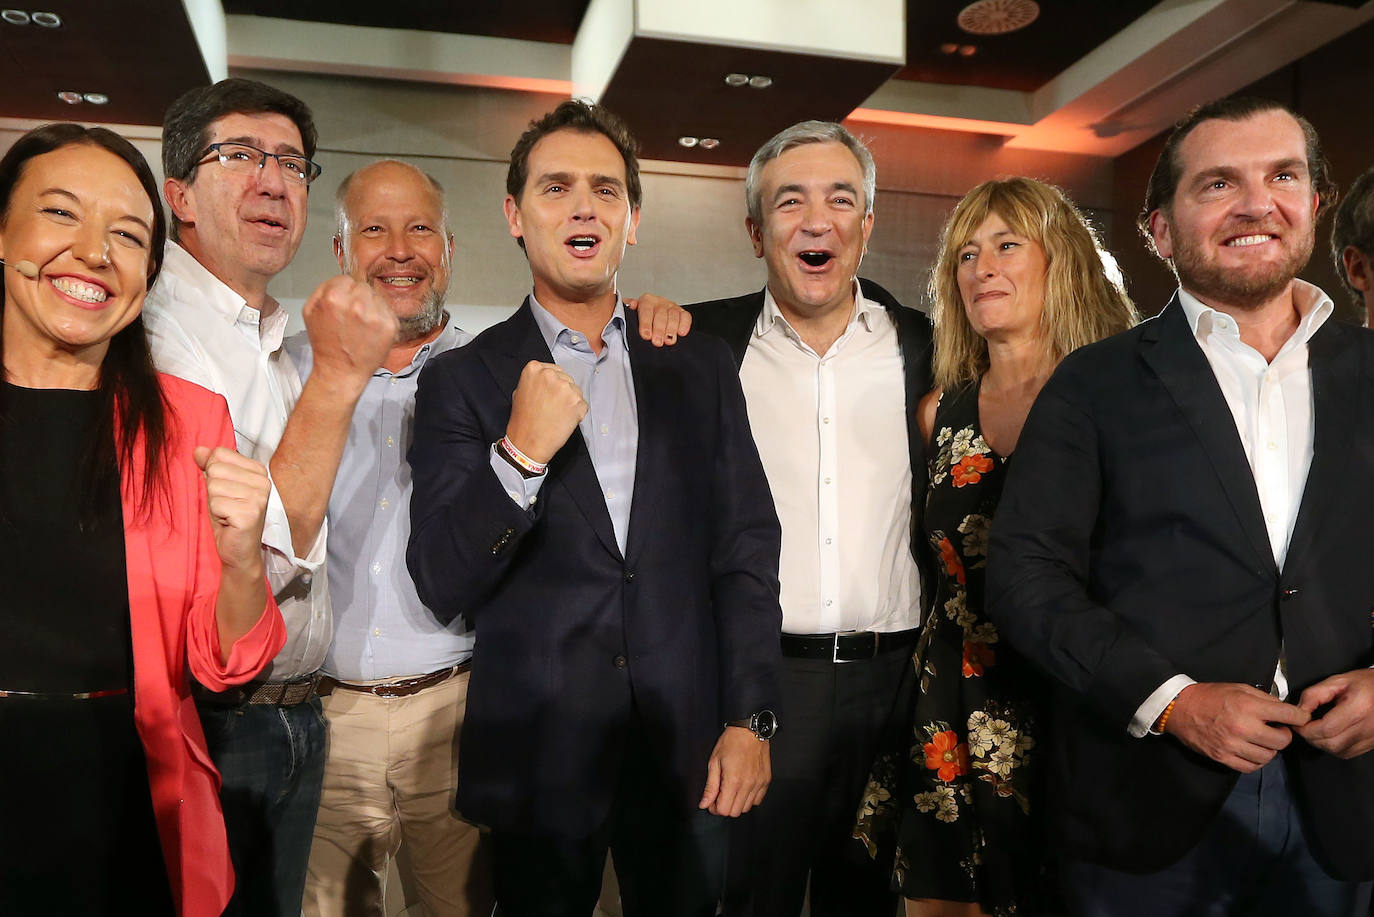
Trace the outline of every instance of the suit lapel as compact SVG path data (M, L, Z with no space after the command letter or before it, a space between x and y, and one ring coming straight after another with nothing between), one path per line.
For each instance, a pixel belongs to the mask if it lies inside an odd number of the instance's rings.
M614 535L614 530L588 450L580 429L575 429L567 442L552 458L544 487L563 487L567 492L605 548L618 558L620 554ZM508 332L486 357L488 367L503 392L513 393L525 365L532 360L553 364L553 358L526 301L504 327Z
M1196 340L1176 296L1142 336L1141 356L1158 376L1203 447L1217 480L1233 508L1257 556L1263 559L1265 568L1273 570L1275 565L1252 472L1232 414L1218 385L1211 367Z
M638 559L648 533L654 524L659 488L673 458L669 453L670 439L662 428L671 416L679 416L680 406L667 404L662 379L661 363L666 355L640 338L636 314L627 309L626 336L635 391L638 432L634 485L626 544L626 559L632 566Z
M1309 341L1309 369L1312 383L1314 420L1313 456L1290 543L1288 558L1293 558L1306 545L1314 543L1312 528L1319 524L1332 495L1339 492L1349 465L1347 457L1359 396L1359 352L1352 335L1329 317Z

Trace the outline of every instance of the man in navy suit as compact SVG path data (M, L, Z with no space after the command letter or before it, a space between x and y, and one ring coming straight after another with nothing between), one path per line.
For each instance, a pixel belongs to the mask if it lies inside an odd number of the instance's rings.
M618 119L596 106L571 100L532 125L512 151L504 215L530 263L534 292L510 319L431 363L420 379L410 462L414 478L409 565L420 597L442 619L466 614L477 633L461 756L457 808L468 818L491 827L496 894L504 915L587 914L596 906L607 848L613 851L626 914L712 914L722 884L725 816L737 816L761 800L768 785L779 657L779 527L730 354L723 344L703 335L662 350L643 340L616 293L616 272L639 221L640 187L633 140Z
M1264 914L1348 915L1366 913L1374 864L1374 631L1374 581L1368 559L1369 520L1374 514L1374 333L1331 320L1332 300L1296 276L1311 256L1317 216L1334 195L1312 126L1275 102L1229 98L1199 108L1173 131L1151 178L1142 224L1154 249L1176 270L1180 289L1156 320L1067 356L1040 395L1027 420L992 532L988 571L989 610L1002 634L1056 678L1053 805L1071 911L1103 915Z

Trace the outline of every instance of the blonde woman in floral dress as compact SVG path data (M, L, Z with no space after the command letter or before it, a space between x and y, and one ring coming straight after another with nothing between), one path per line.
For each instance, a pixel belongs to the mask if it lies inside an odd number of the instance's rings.
M935 564L935 596L913 659L911 717L902 724L900 740L876 762L855 833L873 855L893 857L893 882L906 895L908 916L1034 914L1052 907L1053 884L1047 874L1038 803L1041 733L1041 678L999 636L983 611L983 580L990 527L1006 471L1030 405L1061 358L1077 347L1130 327L1137 319L1131 301L1105 267L1104 254L1083 217L1057 188L1025 177L981 183L960 201L945 225L929 288L934 301L936 389L921 400L918 420L928 445L930 486L922 524Z

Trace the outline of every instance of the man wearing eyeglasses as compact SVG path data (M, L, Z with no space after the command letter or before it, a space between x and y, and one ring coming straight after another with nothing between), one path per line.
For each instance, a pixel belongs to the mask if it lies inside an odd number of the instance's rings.
M241 453L268 464L273 484L263 536L264 561L288 630L288 640L260 681L223 694L196 693L201 722L212 757L223 778L221 798L238 887L226 915L299 915L324 766L325 728L315 690L320 666L333 634L325 568L326 508L354 405L396 337L397 321L384 302L349 276L332 277L312 294L302 311L314 352L314 371L304 387L282 341L288 318L266 288L293 258L305 230L308 186L321 170L312 160L317 138L310 111L303 101L260 82L232 79L185 93L168 110L163 131L164 192L173 217L162 276L145 303L144 318L157 368L225 395Z

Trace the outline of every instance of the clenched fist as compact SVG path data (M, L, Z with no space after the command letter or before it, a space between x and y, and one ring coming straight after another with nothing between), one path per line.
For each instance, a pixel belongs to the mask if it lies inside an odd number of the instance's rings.
M196 446L193 453L194 460L205 476L210 520L218 554L224 567L250 571L259 570L262 563L261 545L265 514L270 490L270 482L265 466L228 448Z
M360 390L385 359L396 340L398 329L397 319L385 301L365 284L358 282L346 275L339 275L324 282L312 294L303 307L302 314L313 352L314 373L324 372L329 380L336 385L350 383Z
M512 444L529 458L545 465L567 441L587 412L589 406L581 391L571 377L557 365L531 361L523 369L512 399L512 409L506 435Z

